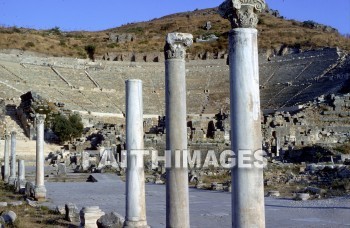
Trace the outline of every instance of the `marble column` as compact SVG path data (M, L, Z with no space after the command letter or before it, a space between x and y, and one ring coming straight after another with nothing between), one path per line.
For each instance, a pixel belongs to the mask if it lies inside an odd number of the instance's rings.
M18 160L18 177L16 183L16 190L17 192L21 192L25 187L26 182L25 177L25 161L23 160Z
M165 57L165 72L166 106L166 150L170 150L171 160L171 164L167 164L166 176L167 174L166 189L166 227L176 228L180 227L185 228L190 227L189 208L188 178L187 157L187 134L186 111L186 71L185 66L186 48L190 46L193 42L193 35L184 33L169 33L166 38L166 44L164 49Z
M229 33L229 53L230 75L230 102L231 124L232 136L231 134L232 149L235 153L237 157L236 164L232 170L232 227L253 227L260 228L265 227L264 194L263 175L263 168L254 164L255 159L254 155L256 151L261 151L262 147L259 83L258 49L257 44L257 33L256 27L258 22L257 13L262 11L265 7L265 0L227 0L219 6L219 13L225 18L230 20L232 29ZM243 165L248 162L250 165Z
M46 189L44 183L44 123L46 115L41 114L37 114L36 117L36 179L35 183L34 196L36 200L41 201L46 199Z
M8 181L10 174L10 164L9 147L10 149L9 140L10 136L6 133L5 132L4 153L4 170L3 179L5 183L8 183Z
M16 132L14 131L12 132L11 133L11 151L10 168L10 175L8 180L8 184L14 186L16 179Z
M126 214L124 227L147 227L145 195L145 183L143 161L144 140L143 121L143 111L142 88L142 81L133 79L126 81L126 138L127 160L126 185Z

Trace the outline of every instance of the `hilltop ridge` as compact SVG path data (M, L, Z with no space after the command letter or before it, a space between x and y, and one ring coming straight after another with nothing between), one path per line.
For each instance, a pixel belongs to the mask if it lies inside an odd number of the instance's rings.
M63 32L57 27L47 30L37 30L24 28L10 27L0 27L0 49L16 49L56 56L87 58L85 47L92 44L95 48L95 54L96 58L101 58L107 53L132 53L163 52L164 38L167 33L172 32L188 32L193 34L196 41L189 51L192 56L204 55L206 52L212 53L227 52L227 37L230 27L229 22L218 15L215 8L209 9L197 10L173 14L143 22L131 23L107 30L95 32L80 31L68 32ZM321 47L336 47L348 51L350 50L350 39L341 35L334 29L328 26L321 25L312 21L299 22L294 20L286 20L279 15L278 11L272 10L268 10L261 14L258 27L259 35L259 49L269 55L285 54L287 47L289 51L298 50L308 50ZM205 42L209 40L214 40L210 42Z

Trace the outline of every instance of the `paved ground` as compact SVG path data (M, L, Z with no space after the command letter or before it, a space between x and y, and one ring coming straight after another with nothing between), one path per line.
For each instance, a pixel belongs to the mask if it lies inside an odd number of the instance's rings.
M265 198L266 212L266 227L325 227L329 228L334 227L350 227L350 198L340 198L303 202L284 199ZM98 205L105 212L110 212L115 211L123 215L125 214L125 184L120 180L118 176L111 174L93 174L99 181L95 183L81 182L70 183L68 182L59 183L49 182L46 185L48 192L48 197L53 205L63 205L68 202L73 202L80 208L84 206L91 206ZM230 193L190 189L190 202L191 228L220 227L230 227L231 201ZM149 225L153 227L165 227L165 185L146 184L147 217Z

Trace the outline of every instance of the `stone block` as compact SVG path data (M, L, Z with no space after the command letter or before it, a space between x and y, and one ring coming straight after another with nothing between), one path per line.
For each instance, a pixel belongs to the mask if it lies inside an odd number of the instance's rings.
M280 192L278 191L269 191L267 195L267 196L278 197L280 196Z
M295 199L295 200L299 200L304 201L308 200L310 197L309 193L297 193Z
M88 207L83 207L81 211L80 212L80 221L81 221L80 225L81 227L90 228L97 228L97 220L101 218L101 216L105 215L106 214L102 211L100 209L98 206L92 206Z
M11 206L19 206L23 204L23 202L21 201L14 201L12 202L8 202L8 205Z
M34 191L35 187L33 183L31 182L26 182L25 187L25 196L30 198L34 198L35 193Z
M58 166L57 175L60 176L66 176L67 172L66 174L66 165L63 163L59 163Z
M121 215L115 212L111 212L111 213L104 215L99 219L97 220L97 224L98 228L122 228L125 221L124 217Z
M7 211L3 213L2 213L1 217L2 217L5 224L13 224L15 221L17 217L16 213L12 211Z
M72 203L69 203L65 205L65 219L70 222L76 223L80 223L80 216L79 211L76 205Z

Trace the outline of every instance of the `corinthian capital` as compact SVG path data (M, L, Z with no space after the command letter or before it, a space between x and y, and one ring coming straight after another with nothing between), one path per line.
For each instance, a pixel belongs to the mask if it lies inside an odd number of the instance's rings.
M186 48L192 45L193 41L193 37L192 34L184 33L169 33L166 38L166 43L164 48L165 58L166 59L185 59L186 55Z
M224 18L228 19L231 23L232 28L256 28L258 22L258 18L257 13L263 12L261 11L265 9L266 3L265 5L265 0L225 0L219 7L218 13Z
M46 116L45 114L36 114L36 122L37 126L39 124L44 124L44 123Z

